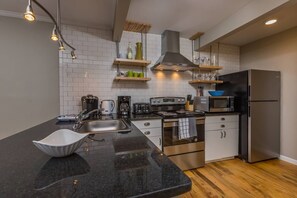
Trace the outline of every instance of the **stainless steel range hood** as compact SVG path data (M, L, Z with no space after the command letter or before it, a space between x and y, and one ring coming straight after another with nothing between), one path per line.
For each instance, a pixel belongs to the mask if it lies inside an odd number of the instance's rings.
M197 66L181 54L180 53L180 41L179 32L167 30L165 30L162 34L161 49L162 55L151 69L154 70L163 70L178 71L182 71L191 70L197 68Z

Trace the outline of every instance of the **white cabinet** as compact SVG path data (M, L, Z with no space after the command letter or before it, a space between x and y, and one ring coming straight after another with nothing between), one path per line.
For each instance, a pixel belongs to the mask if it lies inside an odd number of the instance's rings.
M158 120L144 120L132 121L133 124L145 135L161 150L162 150L162 126L161 119L156 119Z
M239 115L225 115L223 116L207 116L205 122L205 160L210 161L233 157L238 155L239 139Z

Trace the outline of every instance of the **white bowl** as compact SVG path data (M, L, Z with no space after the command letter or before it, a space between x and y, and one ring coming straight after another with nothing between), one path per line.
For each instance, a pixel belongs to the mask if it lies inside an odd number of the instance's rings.
M82 134L66 129L61 129L54 132L45 138L39 141L35 141L35 140L32 141L35 146L48 155L55 157L62 157L70 155L76 151L83 143L89 134Z

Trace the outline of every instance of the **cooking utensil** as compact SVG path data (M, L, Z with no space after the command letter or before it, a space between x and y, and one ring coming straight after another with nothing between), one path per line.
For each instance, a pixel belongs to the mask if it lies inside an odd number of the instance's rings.
M187 101L191 101L192 97L191 93L190 95L187 95Z

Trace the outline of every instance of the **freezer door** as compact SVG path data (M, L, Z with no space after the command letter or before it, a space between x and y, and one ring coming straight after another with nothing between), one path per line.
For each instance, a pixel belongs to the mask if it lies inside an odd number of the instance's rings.
M279 102L249 102L249 116L248 121L249 119L248 140L248 162L255 162L268 159L279 157L280 149L280 106Z
M267 100L271 101L280 99L280 72L276 71L253 70L252 70L249 70L249 101L256 101Z

